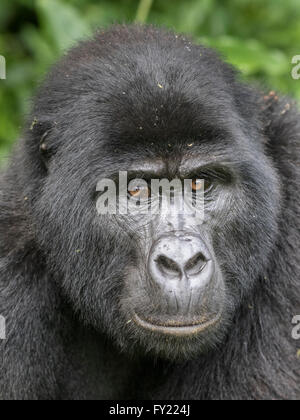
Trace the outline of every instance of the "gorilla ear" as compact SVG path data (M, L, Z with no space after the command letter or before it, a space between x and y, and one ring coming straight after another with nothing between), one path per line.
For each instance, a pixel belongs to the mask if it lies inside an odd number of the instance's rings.
M50 134L47 130L42 136L40 140L39 150L41 159L46 169L48 169L49 162L51 157L53 153L50 146L49 141L47 141Z
M50 159L54 156L55 152L55 147L53 143L53 139L55 138L56 125L51 122L47 121L42 122L35 119L30 129L32 134L36 152L38 152L38 156L41 164L47 172L49 165Z

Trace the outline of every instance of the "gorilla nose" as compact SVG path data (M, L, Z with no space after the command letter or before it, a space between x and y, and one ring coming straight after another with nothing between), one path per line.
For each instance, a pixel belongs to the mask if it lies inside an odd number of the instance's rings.
M175 260L165 255L159 255L156 261L157 266L157 270L164 276L172 278L175 277L182 276L185 272L187 276L199 274L202 270L206 263L205 257L200 252L192 256L186 263L184 256L185 255L179 254Z
M161 238L153 245L149 259L149 272L153 280L157 283L166 285L168 282L175 287L175 282L185 280L198 287L203 287L210 279L213 273L213 265L211 256L204 242L197 236L178 234L165 236Z

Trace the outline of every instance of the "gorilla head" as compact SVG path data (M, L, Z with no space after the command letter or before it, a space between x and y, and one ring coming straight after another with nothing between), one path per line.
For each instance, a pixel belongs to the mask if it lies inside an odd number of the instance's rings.
M34 218L40 246L46 256L47 265L66 296L86 324L108 335L126 352L146 352L171 359L186 358L203 353L222 342L230 328L234 328L232 320L241 303L255 286L257 279L264 274L278 230L278 216L281 190L279 177L266 153L263 126L257 107L258 95L237 80L235 72L212 51L192 44L185 38L150 27L121 27L117 26L74 49L54 68L39 92L25 142L26 157L25 168L27 205ZM194 213L177 211L178 200L171 199L168 211L143 213L137 208L151 205L156 199L152 180L187 181L193 196L200 190L204 196L204 217L200 224ZM101 180L114 180L115 192L129 203L135 201L135 211L122 212L117 204L117 210L100 215L96 205L107 191L97 187ZM120 182L120 174L125 172L128 183Z

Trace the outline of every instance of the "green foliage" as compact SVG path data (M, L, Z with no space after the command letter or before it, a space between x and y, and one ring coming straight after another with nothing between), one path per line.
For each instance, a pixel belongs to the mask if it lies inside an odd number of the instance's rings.
M87 38L94 29L118 22L146 21L173 28L178 31L188 33L197 41L216 48L232 63L240 69L248 80L254 80L300 99L300 82L291 78L292 56L300 54L300 4L299 0L191 0L1 0L0 27L0 55L5 56L7 63L7 80L0 80L0 157L6 156L12 144L20 134L20 128L30 108L30 98L49 67L62 53L79 39Z

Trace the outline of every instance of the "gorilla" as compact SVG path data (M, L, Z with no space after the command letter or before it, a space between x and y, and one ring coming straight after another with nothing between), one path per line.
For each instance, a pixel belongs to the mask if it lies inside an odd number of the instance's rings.
M291 100L247 86L235 70L221 59L217 53L170 31L143 25L116 25L77 45L54 66L38 91L22 138L13 152L9 165L2 171L0 189L0 314L5 319L6 339L0 341L0 398L4 400L160 400L249 400L300 399L298 344L292 337L292 318L300 313L299 285L300 253L299 213L300 209L300 120L296 105ZM181 212L173 190L167 211L141 212L155 201L152 182L156 180L185 180L191 188L193 204L198 191L202 192L203 219L191 211ZM112 181L118 198L133 203L135 211L99 211L99 199L115 191L98 187L102 180ZM129 184L120 186L125 172Z

